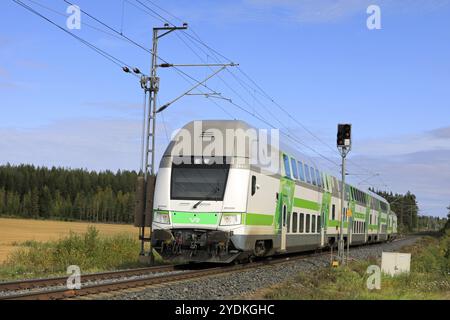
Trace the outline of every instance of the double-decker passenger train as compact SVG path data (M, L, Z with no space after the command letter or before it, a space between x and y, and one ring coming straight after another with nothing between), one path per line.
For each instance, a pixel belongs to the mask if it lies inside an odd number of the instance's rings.
M183 127L170 143L162 158L157 177L153 204L154 208L152 242L154 248L166 258L180 258L191 261L214 262L226 263L260 257L319 249L336 245L339 237L341 219L344 219L343 239L351 245L388 241L396 237L397 229L397 217L386 200L370 191L363 191L350 184L346 184L344 207L341 211L341 183L337 178L323 171L305 156L292 150L297 149L282 142L277 145L262 140L259 136L251 143L248 137L248 132L255 129L241 121L210 121L201 121L200 131L196 122L192 122ZM261 147L266 156L269 151L276 163L269 166L260 162ZM235 135L224 142L218 142L219 138L226 137L230 131ZM210 148L213 143L223 147ZM254 148L254 141L260 148Z

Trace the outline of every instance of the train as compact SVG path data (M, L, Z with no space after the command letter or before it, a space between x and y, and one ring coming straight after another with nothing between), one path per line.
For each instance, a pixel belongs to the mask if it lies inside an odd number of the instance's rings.
M380 242L392 241L397 235L397 217L386 200L373 192L348 184L342 189L340 180L317 166L314 159L295 150L302 148L282 139L276 132L264 136L255 128L241 120L205 120L189 122L175 134L162 157L156 180L154 192L151 242L154 249L165 259L177 259L193 262L227 263L247 261L255 258L323 249L337 246L341 230L341 219L343 219L343 236L345 243L352 246ZM342 208L341 201L343 191L345 200Z

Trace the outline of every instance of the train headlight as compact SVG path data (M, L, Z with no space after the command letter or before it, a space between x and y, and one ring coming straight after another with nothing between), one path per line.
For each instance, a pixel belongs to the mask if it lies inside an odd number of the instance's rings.
M223 214L222 216L220 225L224 226L239 225L241 224L241 214Z
M153 221L157 223L165 224L169 224L170 223L170 219L169 214L168 212L157 212L157 210L154 214L154 219Z

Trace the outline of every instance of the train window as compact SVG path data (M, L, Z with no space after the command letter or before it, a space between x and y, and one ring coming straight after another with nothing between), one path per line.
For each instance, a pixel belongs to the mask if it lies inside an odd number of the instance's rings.
M313 185L317 185L316 179L315 172L313 167L310 167L311 178L312 182Z
M329 189L328 179L327 175L324 173L323 172L323 176L322 183L323 181L323 186L327 191L331 192L330 187Z
M311 215L310 214L306 214L306 228L305 232L308 233L310 233L311 227L310 223L310 219Z
M298 176L297 163L295 159L291 158L291 164L293 175L293 177L297 180L298 180Z
M291 178L291 174L289 158L288 156L284 154L283 156L285 171L285 175L289 178Z
M300 213L300 226L299 231L300 233L304 233L304 213Z
M319 187L322 187L322 182L321 175L319 171L319 170L316 169L316 177L317 183Z
M312 222L311 231L312 233L316 233L316 216L314 215L312 215Z
M306 181L305 179L305 175L303 166L302 162L298 161L298 166L299 176L300 180L304 182Z
M321 232L321 226L322 228L321 223L321 216L317 216L317 232Z
M286 216L285 219L287 220L287 224L286 229L287 227L287 232L290 233L291 231L291 223L292 215L289 215L289 217Z
M211 164L207 165L203 164L174 164L172 165L170 194L172 200L185 200L222 201L224 196L225 190L227 184L228 174L230 166L227 164Z
M336 208L335 204L333 204L332 207L332 211L331 220L336 220L335 218Z
M256 192L256 176L252 175L252 182L251 191L251 195L254 196Z
M305 171L306 181L311 184L311 179L309 167L306 163L304 166Z
M293 213L292 227L292 231L293 233L297 233L298 231L298 213L296 212Z

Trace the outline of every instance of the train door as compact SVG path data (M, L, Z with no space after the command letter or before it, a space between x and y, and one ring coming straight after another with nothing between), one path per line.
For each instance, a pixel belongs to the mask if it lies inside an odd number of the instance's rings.
M282 210L282 217L281 236L281 248L280 246L281 251L285 251L286 249L287 231L287 222L288 216L287 207L284 203Z
M329 216L330 212L331 200L331 193L330 193L326 191L323 193L322 202L320 220L321 224L320 222L321 229L320 227L321 237L321 245L323 248L327 242L327 232Z

